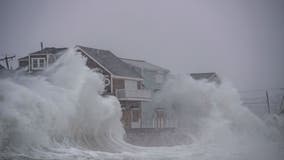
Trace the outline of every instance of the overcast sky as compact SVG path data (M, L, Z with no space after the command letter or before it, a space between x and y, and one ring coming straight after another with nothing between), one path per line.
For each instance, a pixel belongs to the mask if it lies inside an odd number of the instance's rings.
M0 56L6 53L13 54L19 57L40 49L40 42L43 41L46 47L71 47L77 44L97 48L111 50L118 56L126 58L142 59L169 69L175 73L210 72L215 72L229 79L240 89L256 89L284 87L284 0L278 0L167 0L119 0L100 0L45 0L0 0Z

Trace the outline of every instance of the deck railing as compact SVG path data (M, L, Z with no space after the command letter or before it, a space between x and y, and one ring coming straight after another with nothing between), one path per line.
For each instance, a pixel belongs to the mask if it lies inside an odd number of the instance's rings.
M151 91L150 90L140 89L133 90L123 89L117 89L116 91L116 95L119 100L138 100L147 101L151 101L152 97L151 95Z

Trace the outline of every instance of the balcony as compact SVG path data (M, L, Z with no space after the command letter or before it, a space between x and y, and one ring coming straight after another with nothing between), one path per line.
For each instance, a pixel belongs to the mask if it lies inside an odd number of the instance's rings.
M150 90L140 89L133 90L121 89L117 89L116 91L116 95L119 100L142 101L151 101L152 97L151 95L151 91Z

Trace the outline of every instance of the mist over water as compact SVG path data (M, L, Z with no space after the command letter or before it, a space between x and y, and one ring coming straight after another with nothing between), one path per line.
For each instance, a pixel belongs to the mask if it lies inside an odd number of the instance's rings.
M103 77L87 68L81 55L76 55L75 51L71 49L53 65L41 74L35 75L29 75L19 72L0 79L0 159L58 159L62 160L77 159L189 159L197 160L204 159L218 159L222 160L241 159L250 159L261 160L272 159L279 160L284 157L283 132L280 131L283 126L283 117L272 118L269 125L260 119L243 106L238 93L229 83L225 82L219 86L201 81L195 81L186 76L178 76L168 81L158 96L154 98L155 103L173 110L177 118L177 132L184 135L185 144L171 147L140 147L126 143L123 139L125 132L120 121L122 115L119 102L114 96L101 96L104 86Z

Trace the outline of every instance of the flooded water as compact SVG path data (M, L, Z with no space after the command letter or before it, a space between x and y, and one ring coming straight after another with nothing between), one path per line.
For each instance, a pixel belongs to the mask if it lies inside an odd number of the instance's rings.
M191 141L184 140L185 144L168 147L140 147L126 143L123 138L125 133L120 120L122 114L119 102L115 97L109 96L103 98L100 94L104 87L102 77L88 69L80 56L75 54L73 50L69 50L67 54L63 55L55 64L39 75L26 75L20 72L0 78L0 159L37 159L42 160L47 159L58 160L125 159L129 160L134 159L164 160L169 159L214 160L245 160L265 160L269 159L282 160L284 156L283 123L283 117L274 115L268 123L260 119L243 106L238 93L229 83L225 82L219 86L203 82L197 82L185 76L179 76L172 79L167 82L159 95L155 97L155 101L166 107L173 107L178 118L178 131L190 137Z

